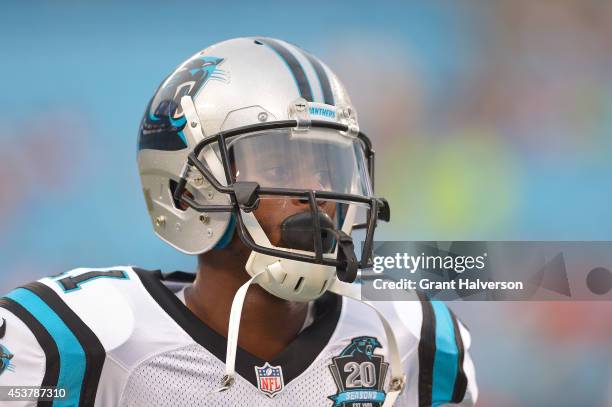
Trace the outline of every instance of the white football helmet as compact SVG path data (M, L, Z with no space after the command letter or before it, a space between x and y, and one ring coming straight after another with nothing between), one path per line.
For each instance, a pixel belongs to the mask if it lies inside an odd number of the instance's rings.
M231 385L242 302L249 284L257 283L273 295L292 301L311 301L329 290L359 298L357 291L348 287L356 278L358 269L371 266L373 233L378 219L389 221L389 207L386 201L373 195L374 152L368 138L359 130L356 112L344 87L333 72L317 58L289 43L269 38L240 38L221 42L195 54L180 65L162 83L148 105L141 123L138 145L138 164L146 203L157 236L183 253L198 254L227 245L235 232L252 251L245 268L252 278L236 295L230 320L227 367L224 389ZM276 215L289 214L275 230L270 230L258 215L258 209L276 204ZM350 234L355 227L366 228L365 239L358 260ZM395 375L395 387L399 386L402 377Z
M288 43L267 38L239 38L214 45L196 54L180 65L161 85L147 107L140 129L138 161L144 195L156 234L163 240L177 249L188 254L199 254L228 243L235 229L242 239L253 251L246 268L251 276L268 267L275 278L261 285L276 296L290 300L308 301L317 298L329 288L336 274L344 281L354 281L358 269L369 265L374 227L380 215L388 221L388 207L385 200L374 198L371 183L374 153L367 137L359 131L356 114L345 89L333 72L315 57ZM282 245L275 246L253 212L263 200L273 198L277 201L299 199L310 203L309 214L285 223ZM357 260L350 235L360 208L368 209L369 217L362 224L367 230L361 258ZM318 211L324 203L337 202L333 218ZM319 178L318 185L312 186L312 172Z

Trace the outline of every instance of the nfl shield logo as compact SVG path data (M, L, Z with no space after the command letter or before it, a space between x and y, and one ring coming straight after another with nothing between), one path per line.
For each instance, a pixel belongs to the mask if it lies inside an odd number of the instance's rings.
M271 366L267 361L264 366L260 367L255 366L255 370L257 378L257 382L259 390L271 398L282 391L284 388L284 383L282 369L280 366Z

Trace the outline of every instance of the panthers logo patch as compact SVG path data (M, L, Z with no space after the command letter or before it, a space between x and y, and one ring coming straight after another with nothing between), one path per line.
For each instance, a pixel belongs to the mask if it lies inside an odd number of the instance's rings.
M0 375L4 373L4 371L14 371L14 364L10 363L14 355L4 346L0 343ZM6 320L2 317L2 323L0 326L0 340L4 337L6 330Z
M340 355L332 358L332 363L329 367L339 392L327 397L333 401L333 407L379 407L383 404L386 395L383 388L389 364L384 361L384 356L374 354L375 349L383 347L375 337L363 336L351 339L351 343L342 351Z

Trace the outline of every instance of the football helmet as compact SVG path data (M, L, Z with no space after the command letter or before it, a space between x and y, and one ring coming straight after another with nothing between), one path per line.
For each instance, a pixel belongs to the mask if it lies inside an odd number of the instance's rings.
M293 45L276 39L252 37L227 40L200 51L181 64L164 80L147 106L141 123L138 141L138 163L145 201L156 234L164 241L184 253L199 254L225 246L235 233L252 250L245 268L252 278L236 294L232 308L228 341L227 373L223 390L231 385L242 302L250 284L257 283L273 295L289 300L310 301L331 290L344 295L360 297L350 283L355 280L358 270L371 265L373 235L378 220L389 221L390 212L387 200L373 196L374 152L369 138L359 129L356 112L344 87L334 73L317 58ZM359 257L350 234L354 228L365 228L365 237ZM257 213L266 206L279 219L272 227ZM396 375L396 387L402 378Z
M308 301L318 297L328 289L336 275L344 282L354 281L358 270L371 264L372 241L377 219L389 219L389 207L385 200L373 196L374 151L368 138L359 130L356 113L345 89L333 72L315 57L285 42L266 38L240 38L219 43L199 52L180 65L161 85L148 105L141 123L138 145L138 162L145 200L156 233L160 238L180 251L190 254L200 254L227 243L235 229L242 241L254 251L247 264L247 271L252 275L265 268L270 268L275 278L263 286L272 293L284 299ZM255 215L261 201L270 199L286 204L296 199L308 203L311 212L306 216L290 219L282 225L284 245L272 241ZM359 260L350 235L359 213L367 218L357 226L367 229ZM335 203L333 213L325 214L319 208Z

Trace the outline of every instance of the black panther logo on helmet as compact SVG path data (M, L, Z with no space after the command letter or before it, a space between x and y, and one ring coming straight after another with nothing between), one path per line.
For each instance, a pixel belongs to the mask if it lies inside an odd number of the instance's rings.
M161 85L149 103L141 123L138 146L139 150L144 149L154 149L174 151L188 147L183 131L186 121L180 106L181 97L188 95L194 97L209 79L225 80L226 76L225 72L217 68L225 60L222 58L197 56L190 60L184 65L171 74Z

